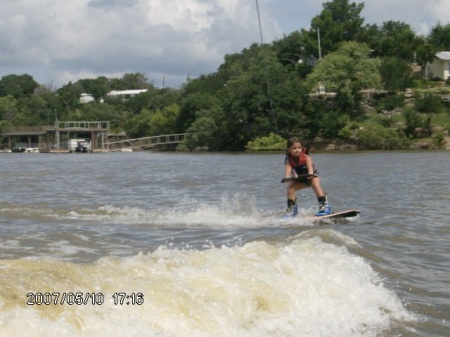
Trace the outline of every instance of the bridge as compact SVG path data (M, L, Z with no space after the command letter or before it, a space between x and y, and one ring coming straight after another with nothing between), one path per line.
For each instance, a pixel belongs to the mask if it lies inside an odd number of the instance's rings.
M183 133L181 134L177 134L163 135L147 137L110 142L105 143L107 149L112 152L117 151L122 151L128 149L146 149L153 148L160 145L170 144L174 144L184 142L185 137L188 133Z

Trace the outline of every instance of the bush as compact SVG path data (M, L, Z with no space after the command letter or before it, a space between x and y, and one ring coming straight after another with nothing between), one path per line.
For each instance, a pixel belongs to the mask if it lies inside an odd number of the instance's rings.
M392 129L387 129L379 125L371 125L361 130L357 134L360 146L365 149L380 149L391 150L406 149L410 147L411 143L410 139L402 133Z
M256 138L255 140L249 142L246 146L246 150L255 151L269 151L286 150L286 139L280 136L270 132L269 136Z
M443 133L441 132L437 133L433 136L433 144L436 148L441 149L445 148L445 138Z
M440 113L443 107L440 96L435 95L430 93L426 93L417 97L416 96L415 105L415 109L420 112L425 113Z
M424 120L420 114L412 108L409 107L404 110L403 115L405 119L406 127L405 131L408 136L414 136L416 128L420 128L424 127Z

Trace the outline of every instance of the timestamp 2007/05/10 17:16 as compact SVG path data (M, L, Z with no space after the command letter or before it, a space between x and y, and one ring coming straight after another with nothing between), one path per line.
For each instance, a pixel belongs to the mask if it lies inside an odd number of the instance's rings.
M73 292L30 292L26 294L28 299L26 303L28 305L89 305L87 304L96 305L102 305L105 301L105 297L103 293L99 292L95 293ZM111 295L114 305L142 305L144 302L144 294L141 292L133 292L129 293L125 292L116 292Z

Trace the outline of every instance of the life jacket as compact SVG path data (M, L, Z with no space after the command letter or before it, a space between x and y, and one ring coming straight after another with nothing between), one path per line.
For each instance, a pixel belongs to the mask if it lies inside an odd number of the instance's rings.
M293 157L289 154L287 156L286 161L298 175L307 174L308 170L306 162L306 149L304 148L300 154L297 164Z

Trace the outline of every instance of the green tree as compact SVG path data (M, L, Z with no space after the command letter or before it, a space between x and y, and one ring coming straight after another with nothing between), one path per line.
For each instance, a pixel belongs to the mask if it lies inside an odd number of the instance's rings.
M389 21L384 23L379 30L379 34L377 34L376 38L370 46L373 51L373 56L397 58L406 62L410 63L414 61L415 54L418 48L421 44L422 40L416 36L410 25L399 21Z
M69 120L95 121L110 121L110 125L112 129L116 130L120 130L125 123L126 116L123 115L120 110L117 110L115 106L110 104L104 103L92 103L88 104L83 104L69 116Z
M150 110L144 109L138 114L134 115L127 120L126 127L126 131L131 138L140 138L146 136L148 131L150 119L151 119L152 113Z
M196 120L197 116L197 112L201 110L208 110L213 109L222 105L221 100L215 95L211 93L202 91L196 91L183 96L180 101L180 112L176 121L176 128L177 132L183 132ZM194 82L200 81L202 80L194 80Z
M16 75L12 74L2 77L0 80L0 97L3 96L11 95L17 99L30 96L39 85L33 78L32 76L26 74L22 75Z
M9 125L14 117L19 111L17 104L17 100L11 95L6 95L8 96L0 97L0 119L2 122L3 126Z
M175 129L175 124L180 110L179 106L175 103L161 110L157 110L152 113L148 124L149 128L146 134L152 136L157 135L172 134Z
M69 82L69 83L63 86L59 89L57 90L57 94L59 98L62 105L67 109L76 108L79 104L79 100L82 93L84 93L84 89L81 83L79 82L75 83Z
M212 109L214 110L201 110L197 111L195 120L187 130L188 134L185 141L186 143L186 147L190 150L194 150L198 148L207 148L211 150L215 150L218 149L218 134L220 129L216 121L217 117L220 113L220 111Z
M435 51L446 51L450 50L450 24L443 25L439 23L437 25L432 28L427 40Z
M261 135L266 135L277 129L277 123L279 119L273 84L277 82L277 86L282 86L285 81L286 69L278 62L275 52L266 46L262 47L254 43L249 49L245 49L240 55L230 55L225 57L225 64L219 68L219 77L227 80L216 94L222 102L221 129L224 133L220 135L220 147L235 150L243 150L248 141Z
M135 114L139 113L142 109L157 110L161 110L179 101L179 91L168 88L160 89L152 87L145 92L139 94L129 99L123 103L123 108Z
M385 89L391 92L402 91L412 85L411 69L409 64L401 59L394 57L386 57L381 60L380 73L384 89Z
M332 0L334 1L324 3L322 12L311 20L311 28L308 32L304 31L302 44L308 53L314 55L319 59L318 40L320 34L321 55L324 56L337 50L341 42L352 41L356 41L361 31L364 19L359 16L364 7L364 3L358 4L352 3L348 0Z
M111 91L110 86L110 81L107 77L102 76L95 79L83 79L78 81L78 82L83 89L83 93L86 93L92 95L96 101L98 101L103 98Z
M370 50L367 45L354 42L346 42L335 52L329 54L321 60L321 61L307 77L307 85L312 90L317 90L320 84L324 85L328 91L333 91L338 93L338 109L343 113L353 112L353 114L358 111L358 104L361 100L360 91L364 89L377 89L381 88L381 78L379 72L379 60L370 58Z
M143 73L138 72L136 73L129 73L125 74L122 78L114 78L109 80L109 83L111 90L123 90L142 89L151 88L153 85Z

